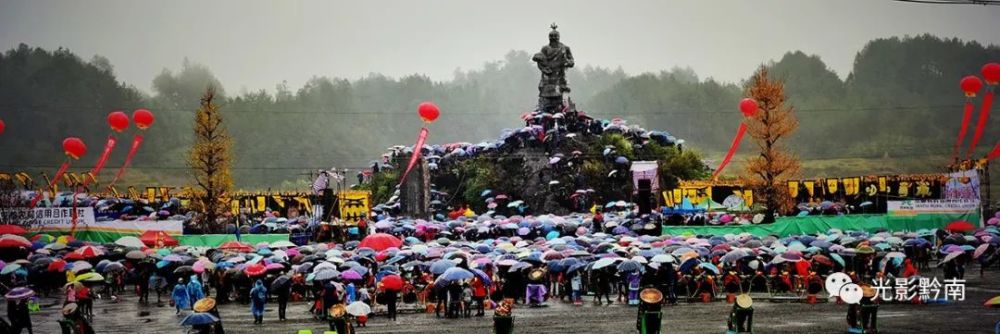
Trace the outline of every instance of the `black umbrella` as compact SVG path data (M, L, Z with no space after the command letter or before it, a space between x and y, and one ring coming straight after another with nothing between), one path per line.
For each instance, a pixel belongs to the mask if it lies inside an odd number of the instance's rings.
M291 281L289 277L287 276L279 276L272 282L270 286L271 290L277 290L284 289L290 287Z

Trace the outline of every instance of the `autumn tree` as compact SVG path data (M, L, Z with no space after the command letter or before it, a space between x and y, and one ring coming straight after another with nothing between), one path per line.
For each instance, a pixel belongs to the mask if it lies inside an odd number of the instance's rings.
M209 87L201 98L200 106L195 115L194 124L194 141L189 151L187 164L192 170L196 186L192 199L192 208L203 215L199 221L204 231L221 231L225 225L218 218L225 213L228 207L228 196L233 184L230 168L233 160L230 150L232 146L232 140L224 127L219 105L214 103L215 93L214 89Z
M799 125L792 107L786 104L783 83L768 76L768 67L762 66L748 81L745 95L757 102L759 108L756 114L746 120L747 130L760 152L746 160L743 182L753 190L756 202L762 202L766 208L765 222L774 222L774 211L787 212L794 205L790 197L786 181L797 176L800 170L800 162L788 149L785 143Z

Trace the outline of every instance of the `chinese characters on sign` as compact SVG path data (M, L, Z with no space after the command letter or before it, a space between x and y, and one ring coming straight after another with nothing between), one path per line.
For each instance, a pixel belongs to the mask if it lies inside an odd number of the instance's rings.
M879 299L889 301L893 300L898 301L908 301L919 298L921 301L942 299L956 301L961 301L965 300L965 279L945 279L943 284L936 278L930 278L922 277L918 278L912 277L910 278L897 278L894 280L890 280L879 278L875 280L873 286Z

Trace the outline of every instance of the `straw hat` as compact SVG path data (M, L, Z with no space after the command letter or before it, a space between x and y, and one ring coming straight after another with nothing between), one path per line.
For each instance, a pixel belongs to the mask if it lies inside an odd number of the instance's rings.
M663 298L662 293L658 289L650 288L646 288L641 291L639 296L642 301L646 303L652 304L656 304L661 302Z
M208 297L199 300L195 303L193 307L194 311L199 312L207 312L214 308L216 304L215 298Z
M76 303L69 303L62 308L62 313L64 316L68 316L73 314L76 313L78 306Z
M863 297L870 298L875 297L876 293L875 289L869 285L865 284L861 285L862 293L863 293Z
M341 304L337 304L337 305L332 306L329 310L330 315L334 317L343 317L346 313L346 308L345 306Z
M751 307L753 303L753 301L751 297L747 294L741 294L736 297L736 305L740 308L746 309Z

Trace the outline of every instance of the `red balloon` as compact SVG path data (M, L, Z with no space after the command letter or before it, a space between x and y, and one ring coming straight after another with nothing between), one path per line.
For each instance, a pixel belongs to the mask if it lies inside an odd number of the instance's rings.
M63 148L66 155L74 159L78 159L86 154L87 149L85 144L80 138L74 137L66 137L63 142Z
M977 76L969 75L960 80L960 88L964 91L967 97L972 97L976 96L976 93L981 89L983 85L981 80Z
M121 132L127 128L129 124L129 118L124 112L120 111L111 112L108 116L108 123L112 129L117 132Z
M988 63L982 67L981 73L987 84L993 85L997 85L1000 81L1000 63Z
M1 121L0 119L0 134L2 134L4 132L5 128L5 124L2 119Z
M739 107L741 112L747 117L753 117L759 111L758 105L756 101L750 98L745 98L739 102Z
M137 128L144 130L148 128L154 121L153 113L146 109L137 109L132 113L133 120Z
M421 103L418 107L418 114L425 122L429 123L435 121L439 117L440 113L439 109L434 103L425 101Z

